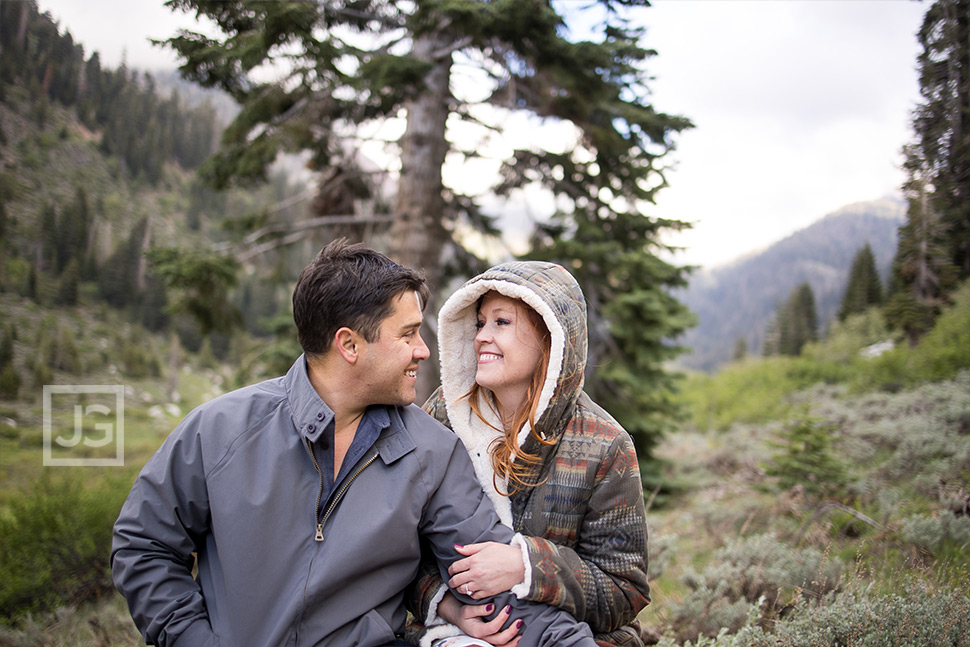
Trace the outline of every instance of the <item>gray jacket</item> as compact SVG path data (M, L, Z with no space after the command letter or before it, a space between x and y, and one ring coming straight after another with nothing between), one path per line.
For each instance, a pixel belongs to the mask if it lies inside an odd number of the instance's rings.
M386 407L389 423L346 481L327 501L318 501L321 477L310 453L333 414L311 386L302 356L285 376L231 392L197 408L186 417L141 471L115 525L112 558L113 577L146 641L156 645L223 645L265 647L289 645L379 646L392 641L404 628L403 592L416 574L423 539L445 568L458 557L452 546L490 540L508 542L513 534L502 525L473 475L467 455L453 434L416 407ZM532 605L523 645L593 645L587 626L548 606ZM198 557L198 578L192 578L194 554ZM317 533L318 509L322 518L322 541Z

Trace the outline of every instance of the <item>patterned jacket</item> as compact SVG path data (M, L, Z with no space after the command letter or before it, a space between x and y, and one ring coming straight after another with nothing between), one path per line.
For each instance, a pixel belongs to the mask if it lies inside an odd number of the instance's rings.
M629 434L582 390L587 350L586 306L581 290L572 276L559 265L541 262L514 262L499 265L471 280L450 297L440 311L438 328L442 385L424 406L426 410L456 432L466 446L477 476L504 523L521 533L527 552L525 584L512 589L516 595L562 608L591 625L598 645L642 645L636 615L650 602L647 578L647 532L642 488L636 454ZM524 301L541 314L552 338L549 368L540 397L536 427L542 438L556 442L544 446L529 434L528 424L519 434L520 447L542 458L524 480L538 485L503 496L496 492L488 447L497 433L474 415L465 397L474 381L477 363L472 341L476 333L478 298L492 290ZM429 625L439 621L434 611L445 589L436 573L423 570L411 601L415 615ZM421 625L415 624L411 636L429 635ZM509 484L496 478L497 485L505 491Z

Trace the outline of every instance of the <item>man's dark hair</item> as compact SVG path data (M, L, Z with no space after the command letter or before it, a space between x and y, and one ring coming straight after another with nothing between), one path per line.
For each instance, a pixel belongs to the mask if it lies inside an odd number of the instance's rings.
M422 311L429 299L430 291L423 277L416 271L396 263L384 255L359 244L351 244L343 237L327 244L303 271L296 284L293 294L293 312L300 344L307 356L319 356L327 352L338 329L345 326L361 334L370 343L378 338L380 323L392 313L394 299L406 291L415 291L420 295Z

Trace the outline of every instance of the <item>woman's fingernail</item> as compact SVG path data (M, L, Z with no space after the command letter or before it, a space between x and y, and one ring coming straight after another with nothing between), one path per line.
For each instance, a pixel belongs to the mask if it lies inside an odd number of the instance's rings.
M507 614L510 614L512 609L511 605L508 605L508 607L507 605L503 611Z
M459 544L455 544L454 547L457 549L461 549L465 546Z
M490 613L493 611L494 607L494 605L492 604L488 604L485 609L486 613Z
M523 620L519 619L521 620L516 621L516 627L517 629L521 629L523 626Z

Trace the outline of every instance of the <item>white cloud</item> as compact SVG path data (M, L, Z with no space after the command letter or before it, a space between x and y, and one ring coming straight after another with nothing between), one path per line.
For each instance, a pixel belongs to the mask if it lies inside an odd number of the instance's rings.
M897 190L902 181L900 148L910 138L909 115L919 95L914 62L918 49L915 37L926 5L890 0L744 2L658 0L644 15L648 26L647 44L660 52L650 65L654 105L660 110L690 117L698 127L682 135L677 153L678 169L667 177L671 185L659 193L655 215L697 223L692 231L670 238L671 242L688 248L678 260L710 266L769 244L848 203L877 198Z

